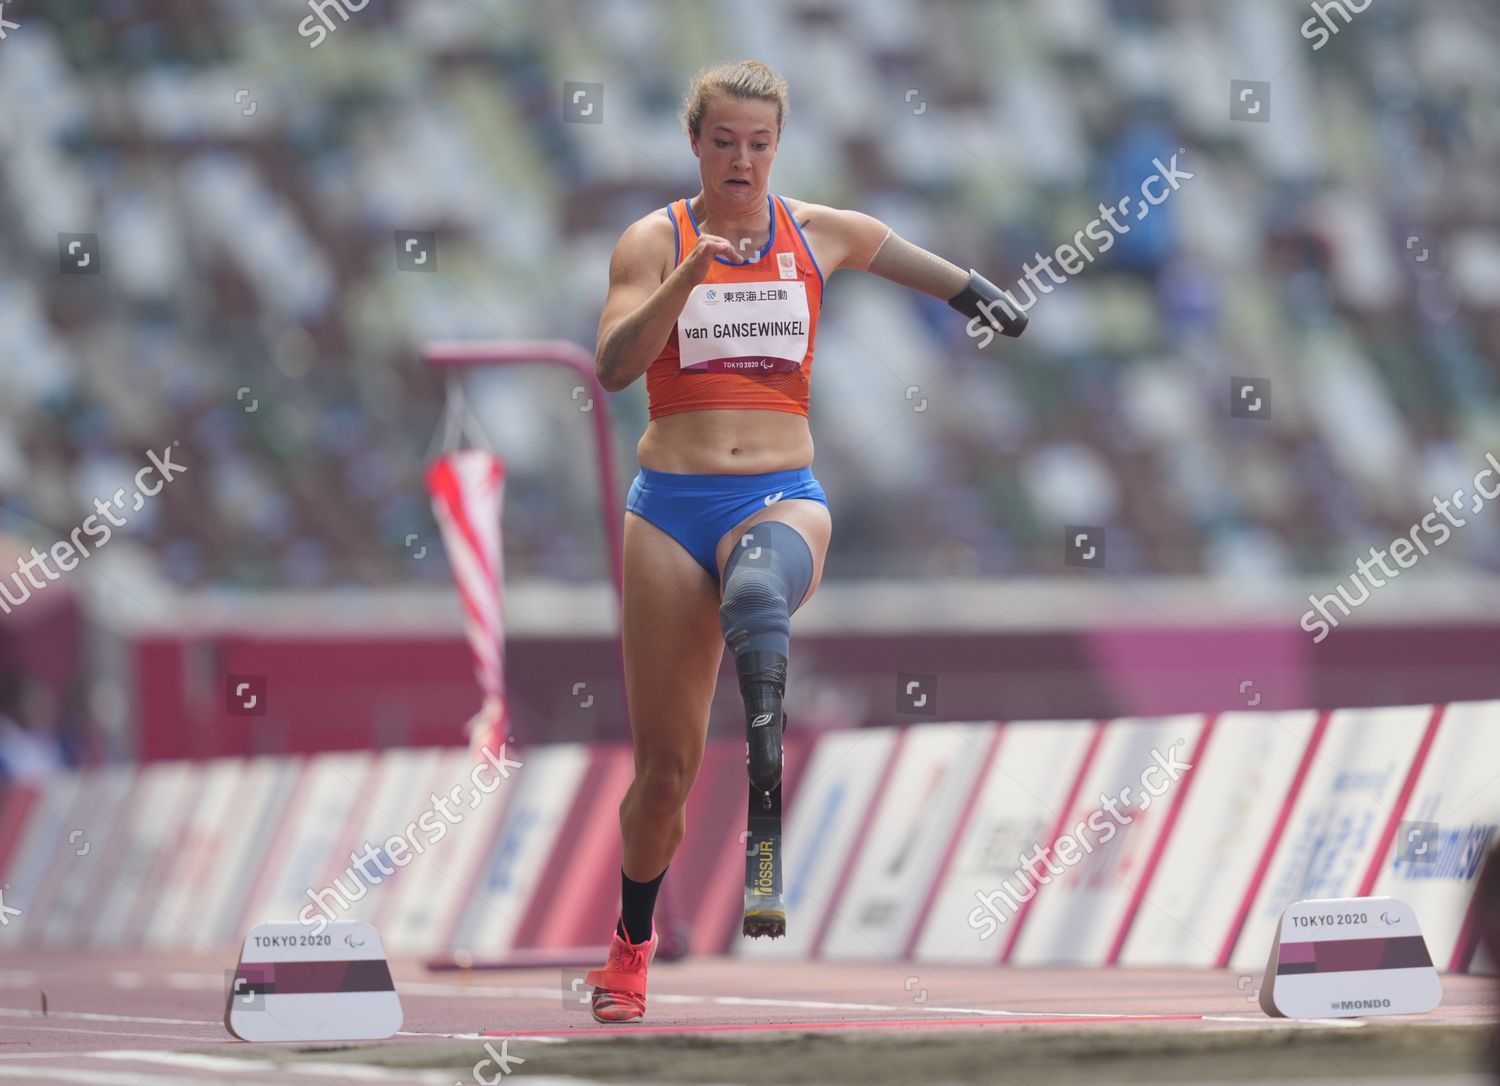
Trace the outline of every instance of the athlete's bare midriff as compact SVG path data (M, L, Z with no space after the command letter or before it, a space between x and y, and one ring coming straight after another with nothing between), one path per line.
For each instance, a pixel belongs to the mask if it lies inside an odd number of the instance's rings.
M809 466L813 463L814 448L807 417L791 412L760 410L703 410L682 412L650 420L636 450L640 465L650 470L688 474L757 474Z

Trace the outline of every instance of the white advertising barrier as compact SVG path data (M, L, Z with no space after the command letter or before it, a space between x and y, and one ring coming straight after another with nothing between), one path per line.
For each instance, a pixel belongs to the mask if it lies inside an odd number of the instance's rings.
M1431 750L1401 818L1398 830L1371 893L1394 896L1411 904L1422 920L1425 938L1439 970L1465 971L1474 940L1460 947L1463 925L1485 857L1495 842L1500 822L1500 701L1455 704L1446 708Z
M927 898L927 891L958 828L956 824L982 771L995 724L953 724L941 726L926 725L910 729L899 759L877 803L864 846L843 896L832 904L839 920L829 928L822 950L822 957L885 960L902 954Z
M48 864L28 891L28 912L32 919L25 935L25 941L32 946L44 940L47 925L53 906L65 883L84 881L99 869L94 864L81 869L79 865L67 863L68 850L57 848L53 862ZM68 836L82 838L84 830L78 827L94 826L96 792L94 774L84 774L77 788L71 789L71 799L66 805L48 813L69 829Z
M1320 726L1314 713L1225 713L1193 754L1180 806L1169 792L1115 833L1009 916L996 921L980 901L1009 884L1015 898L1030 892L1018 876L1026 856L1097 808L1098 794L1131 782L1124 769L1161 721L1042 722L841 731L820 737L788 811L785 875L790 923L787 940L732 940L735 954L778 959L870 953L860 931L887 955L932 961L993 962L1010 946L1014 962L1118 961L1130 965L1230 966L1258 972L1284 907L1298 899L1388 895L1410 903L1421 917L1438 971L1494 971L1469 914L1477 870L1500 832L1500 702L1451 704L1439 718L1426 706L1335 712ZM60 775L43 784L14 833L1 879L8 923L0 924L0 946L224 946L259 918L292 922L332 871L348 882L349 843L369 840L388 861L387 839L428 810L430 795L461 788L449 837L351 902L340 917L378 922L389 947L404 954L462 950L491 955L510 949L551 861L595 751L584 745L550 745L514 755L525 763L492 794L469 796L467 752L429 749L121 767ZM1169 835L1154 820L1163 804L1173 812Z
M65 849L72 848L66 841L69 830L67 819L80 789L82 779L80 775L69 774L52 778L41 785L19 843L3 875L3 903L6 910L21 909L19 917L9 911L0 914L0 947L14 947L21 944L35 944L41 937L41 925L30 923L41 916L38 906L44 882L51 866L66 855Z
M756 959L798 959L809 958L861 826L865 823L881 775L895 750L899 729L882 728L829 732L819 737L787 812L784 841L783 868L784 900L788 916L787 935L780 939L743 939L736 935L731 944L736 955Z
M202 789L201 764L179 761L153 763L142 768L136 788L120 809L121 827L108 846L108 870L95 883L99 902L93 910L89 942L93 947L123 947L132 945L152 909L162 873L169 864L178 834Z
M474 839L473 847L484 846L462 875L468 882L453 886L441 916L434 913L430 880L409 880L413 891L402 895L400 915L392 921L392 929L406 928L403 946L423 945L426 950L449 949L486 956L500 956L510 949L542 874L555 848L568 848L568 842L560 842L557 836L576 800L578 789L591 761L590 748L584 744L549 744L512 753L523 763L503 788L515 790L501 811L498 833L491 831L487 840ZM435 944L450 929L456 931L449 948L440 948Z
M604 942L618 912L613 906L619 883L620 848L619 805L629 788L634 774L634 756L626 744L598 744L591 747L591 764L564 824L569 836L560 840L551 860L542 866L531 886L530 904L510 945L522 949L547 949L591 947L601 956L607 951ZM592 923L582 919L593 911Z
M1025 853L1049 837L1075 780L1097 725L1092 721L1013 722L1001 725L999 745L985 770L978 797L966 826L959 827L955 850L948 870L938 887L914 950L914 958L925 961L994 962L1007 933L1002 920L995 919L978 903L983 895L1008 886L1015 889L1017 871Z
M260 1042L293 1042L369 1040L390 1038L400 1030L404 1017L378 932L369 923L337 920L317 935L298 923L272 923L256 926L246 937L226 1001L225 1024L230 1033L241 1040Z
M1035 896L1014 921L1022 926L1008 960L1015 964L1103 964L1107 959L1152 850L1167 821L1176 793L1184 787L1204 721L1198 714L1162 718L1113 720L1105 726L1101 743L1065 818L1058 841L1040 841L1047 847L1036 870Z
M1356 895L1413 766L1414 758L1433 711L1430 706L1343 710L1333 713L1259 889L1230 959L1231 967L1248 973L1260 968L1282 912L1293 902L1313 898L1341 898Z
M397 953L430 953L448 948L443 943L470 902L477 872L495 838L508 806L519 792L531 767L532 756L511 745L499 762L504 769L504 776L486 761L477 761L467 748L445 753L433 767L437 779L420 796L419 810L408 815L408 821L415 819L415 830L407 836L421 851L399 875L390 895L390 921L383 908L380 913L390 948ZM433 795L447 802L450 815L434 814Z
M323 880L336 855L337 844L345 834L347 824L363 802L375 756L369 751L310 755L296 791L273 838L263 841L264 856L259 877L239 926L269 922L289 922L298 918L300 910L309 905L308 891L325 888ZM362 884L353 888L357 894L366 887Z
M238 924L263 866L268 862L277 830L296 792L307 761L300 757L257 757L248 760L214 850L202 868L203 878L193 889L196 912L206 946L223 946L232 943L243 929ZM166 945L169 939L174 943L181 937L175 926L152 934L151 939L157 945Z
M432 774L432 764L444 752L430 747L426 750L389 750L379 753L329 862L314 889L314 895L328 886L341 887L341 895L326 895L326 907L312 905L312 898L305 894L298 910L310 908L327 919L362 919L370 922L413 860L426 852L420 832L415 824L410 838L404 828L416 819L417 805L428 808L430 791L423 788ZM365 891L356 898L356 883L365 883ZM406 864L396 864L389 852L395 852ZM406 838L407 845L389 839L395 835Z
M1411 907L1406 903L1390 897L1302 900L1288 907L1278 924L1259 997L1262 1009L1270 1016L1306 1019L1428 1013L1442 1003L1442 986Z
M1310 711L1273 713L1235 712L1218 717L1212 737L1191 771L1193 780L1164 851L1145 889L1143 905L1135 915L1118 961L1123 965L1214 967L1235 921L1313 731L1318 713Z
M249 769L247 759L225 758L198 765L196 773L202 783L186 810L183 823L162 842L162 869L154 892L155 904L141 925L125 933L126 945L177 946L206 945L212 937L211 925L201 907L210 872L231 824L242 815L236 809L244 800L243 786Z
M49 948L71 949L87 940L87 924L93 907L90 896L96 881L108 864L107 846L137 777L134 766L117 766L80 774L75 804L51 872L54 882L44 904L39 902L36 917L37 927L28 934L28 943L39 941Z

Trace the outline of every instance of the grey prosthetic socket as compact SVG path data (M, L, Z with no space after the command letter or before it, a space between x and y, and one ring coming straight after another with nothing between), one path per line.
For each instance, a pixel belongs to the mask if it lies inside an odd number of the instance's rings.
M720 619L725 640L733 654L746 714L748 772L753 789L768 794L780 784L782 761L783 702L789 649L790 619L812 581L814 564L811 550L800 533L781 521L763 521L744 532L726 564Z

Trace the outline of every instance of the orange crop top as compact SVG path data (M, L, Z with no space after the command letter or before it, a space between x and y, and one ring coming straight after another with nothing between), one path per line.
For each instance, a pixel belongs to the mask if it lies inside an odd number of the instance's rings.
M807 416L816 329L823 291L823 276L799 227L782 198L768 194L772 226L766 246L747 261L736 263L717 256L704 282L695 286L663 349L646 371L650 418L687 411L717 409L758 409L784 411ZM699 231L686 198L663 209L673 223L676 245L675 267L696 242Z

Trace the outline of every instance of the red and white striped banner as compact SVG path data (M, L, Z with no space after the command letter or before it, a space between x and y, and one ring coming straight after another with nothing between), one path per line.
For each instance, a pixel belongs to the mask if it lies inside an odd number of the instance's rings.
M487 747L503 758L504 743L510 729L504 686L504 630L501 513L505 467L499 456L485 450L469 449L445 453L428 468L426 480L463 607L465 631L474 656L476 678L483 695L483 705L466 726L474 752Z

